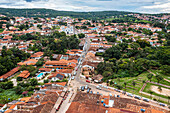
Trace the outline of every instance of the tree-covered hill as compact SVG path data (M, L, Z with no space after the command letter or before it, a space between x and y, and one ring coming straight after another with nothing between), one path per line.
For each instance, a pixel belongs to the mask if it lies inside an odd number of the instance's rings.
M26 13L27 11L27 16L30 17L37 17L35 16L44 17L48 17L65 16L69 16L79 18L88 18L95 19L93 18L97 19L98 18L102 19L100 18L105 18L109 16L128 15L127 14L133 13L132 12L116 11L105 11L89 12L81 12L65 11L60 11L49 9L22 9L6 8L0 8L0 14L2 14L8 16L22 16L26 17Z

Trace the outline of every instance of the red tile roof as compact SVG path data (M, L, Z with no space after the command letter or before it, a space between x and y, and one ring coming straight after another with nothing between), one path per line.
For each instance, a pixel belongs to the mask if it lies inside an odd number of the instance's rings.
M7 73L1 76L0 77L1 78L5 79L11 76L17 72L19 71L20 66L17 67L13 69Z
M41 71L49 72L53 69L45 68L39 68L39 71Z
M34 54L30 56L33 57L39 57L43 56L44 53L42 52L36 52L38 53L34 53Z
M29 71L26 70L22 72L18 75L18 77L27 78L28 78L30 74Z
M14 37L10 36L4 36L3 40L4 39L12 39Z

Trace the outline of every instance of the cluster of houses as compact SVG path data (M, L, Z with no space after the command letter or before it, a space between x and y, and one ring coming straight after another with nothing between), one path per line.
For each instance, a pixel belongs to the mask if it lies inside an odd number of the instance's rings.
M38 80L42 79L45 75L49 74L52 75L47 78L53 81L59 80L63 80L65 78L69 78L73 75L74 71L76 68L77 67L80 55L75 52L75 56L74 54L69 55L53 55L53 57L57 59L53 60L46 60L45 59L44 64L41 69L40 67L36 75L38 76L36 77ZM28 66L30 65L35 67L36 69L36 63L37 63L39 59L44 58L43 56L43 52L39 52L32 54L29 58L22 62L20 62L17 64L18 66L7 73L1 76L0 79L1 81L5 79L8 79L12 77L17 73L21 73L17 76L25 79L30 78L30 72L28 70L24 70L20 72L20 67L24 66ZM78 49L77 50L76 49L72 50L69 51L82 51Z
M26 92L26 91L22 93L22 95L26 96L18 99L19 100L14 100L6 104L1 107L0 108L0 112L5 113L49 113L54 110L56 111L56 107L60 105L65 97L68 91L66 87L65 86L67 85L66 82L62 82L58 83L47 83L42 86L36 86L40 88L41 89L37 91L30 97L26 97L28 92Z
M129 36L128 39L133 39L133 41L136 41L135 36L139 36L150 42L151 45L156 46L160 46L160 44L157 39L153 40L153 37L157 37L159 35L155 32L158 31L162 31L162 29L157 27L154 27L148 24L147 25L134 23L131 25L127 25L127 23L111 23L103 21L104 25L100 22L93 22L90 20L80 20L77 18L74 19L69 17L62 17L62 18L59 16L55 18L38 18L38 20L34 18L16 17L15 16L15 20L10 19L9 21L5 20L0 20L0 21L4 21L11 24L13 26L7 27L7 24L3 24L3 28L4 30L0 35L0 50L1 52L3 46L7 46L5 47L10 48L16 46L21 50L28 52L33 52L28 50L28 48L29 44L33 44L31 40L30 41L18 40L20 41L14 40L13 39L13 35L15 35L20 36L28 33L33 35L38 32L42 35L50 35L54 30L58 30L60 32L64 32L68 35L78 34L83 33L88 37L91 38L93 43L91 45L94 47L107 47L107 48L111 46L111 44L107 44L106 38L105 40L104 37L106 34L110 34L113 31L120 32L124 33L125 32L128 34L125 36L120 36L116 36L117 40L118 41L122 41L123 38L127 38L126 36L128 36ZM124 31L124 29L128 29L130 27L134 29L138 29L140 28L149 30L153 32L153 35L149 36L145 35L147 34L132 32L133 31ZM18 26L22 25L23 23L24 25L27 23L29 27L28 29L20 30ZM66 25L60 25L61 22L66 23ZM99 39L100 36L104 36L103 37ZM137 15L133 15L133 16L138 17ZM169 19L169 16L165 17ZM57 29L53 29L56 27L57 25ZM72 23L74 22L75 24ZM165 40L164 38L163 41Z
M21 78L26 79L32 78L31 73L27 70L20 71L21 66L33 66L37 68L36 65L39 60L43 58L44 59L42 67L38 69L38 71L35 78L38 80L42 80L44 77L48 77L46 79L50 80L51 83L47 83L43 86L40 86L40 90L35 92L31 97L26 97L10 102L2 107L1 110L3 110L7 113L16 113L20 112L33 113L48 113L54 109L54 107L59 106L63 98L67 91L64 86L66 86L66 82L60 82L65 79L70 80L75 73L78 67L81 66L81 76L88 80L98 83L102 82L104 76L100 75L95 75L95 71L94 71L99 63L104 61L102 57L96 56L96 53L103 53L106 49L111 48L113 44L117 44L117 42L113 43L108 41L105 36L109 34L111 36L116 37L116 41L122 42L123 39L132 39L132 41L136 41L139 39L135 37L140 37L140 39L146 40L153 46L161 46L158 39L158 33L155 31L162 31L162 29L157 27L150 26L149 24L134 24L127 26L127 23L121 23L97 22L93 22L90 20L79 20L78 18L62 17L59 16L55 18L38 18L38 22L36 18L15 17L15 20L10 19L9 21L4 20L0 20L12 24L8 29L6 23L2 26L4 30L0 35L0 52L5 45L7 49L11 48L15 46L19 49L26 52L31 54L30 58L18 63L16 68L13 69L4 75L0 76L0 81L3 81L5 79L9 79L16 75ZM28 50L29 45L34 45L32 40L27 41L23 40L13 40L13 35L20 36L29 33L33 35L38 32L42 35L52 35L50 34L56 30L60 32L64 32L69 35L84 33L86 38L90 39L90 47L87 53L84 57L82 64L80 66L80 61L83 54L84 44L85 46L87 42L83 39L79 39L82 41L79 45L81 49L75 49L67 50L66 54L52 54L52 60L44 57L44 52L36 52ZM143 33L139 33L127 30L129 27L133 29L146 29L152 31L153 35L149 36ZM28 23L29 28L26 30L20 30L17 26ZM110 101L111 108L112 106L115 98L110 100L108 96L105 103L108 106ZM113 31L118 32L126 33L126 35L116 35L116 36L112 34ZM61 22L68 24L66 25L60 25ZM107 110L101 106L100 107L103 111ZM69 109L68 113L75 112ZM28 92L24 92L23 95L25 96ZM79 106L77 102L75 106ZM53 29L57 26L57 29ZM166 41L163 38L162 41ZM101 99L101 98L95 101L101 100ZM124 29L128 31L124 31Z

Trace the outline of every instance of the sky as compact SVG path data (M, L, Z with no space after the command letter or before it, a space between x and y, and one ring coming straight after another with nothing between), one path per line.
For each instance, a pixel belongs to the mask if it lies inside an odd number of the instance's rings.
M87 12L90 11L113 11L111 10L136 12L145 13L170 13L170 0L0 0L0 7L5 8L42 8L53 9L63 11L77 11L81 12L83 11Z

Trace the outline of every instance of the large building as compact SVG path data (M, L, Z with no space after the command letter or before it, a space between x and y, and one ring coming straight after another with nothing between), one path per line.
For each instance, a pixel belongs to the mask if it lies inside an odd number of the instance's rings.
M56 61L47 61L44 66L46 68L57 69L55 70L62 69L74 69L75 68L77 64L77 60L68 60L68 61L63 59L62 60Z
M78 92L71 104L69 108L66 113L168 113L170 112L166 110L161 108L156 107L146 103L138 101L139 100L134 100L126 98L115 97L111 96L106 96L98 94L85 93L79 92Z

